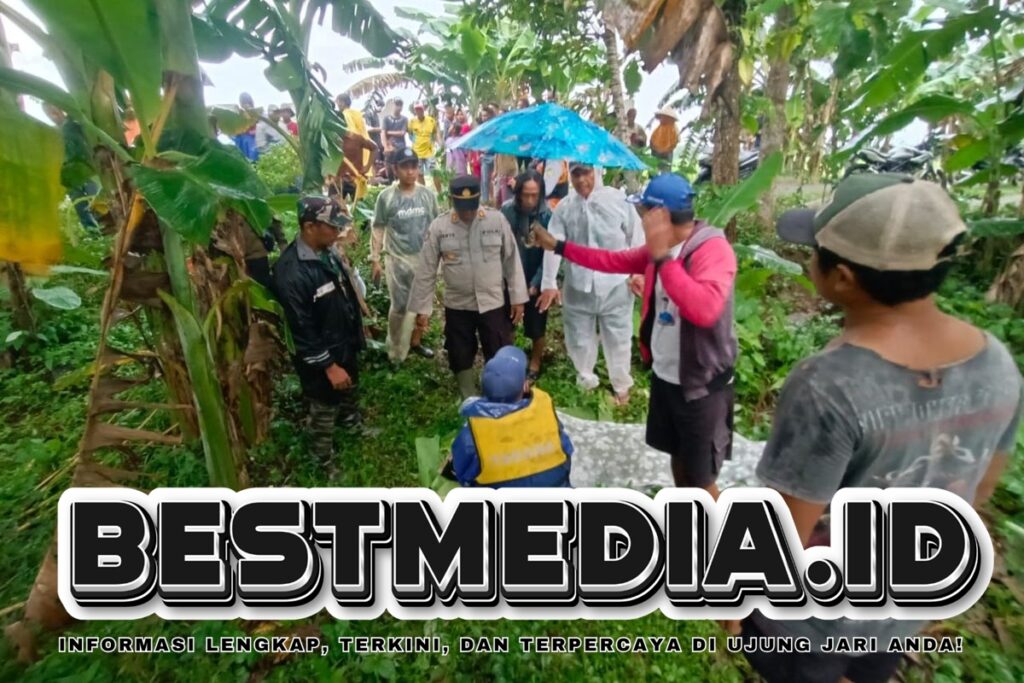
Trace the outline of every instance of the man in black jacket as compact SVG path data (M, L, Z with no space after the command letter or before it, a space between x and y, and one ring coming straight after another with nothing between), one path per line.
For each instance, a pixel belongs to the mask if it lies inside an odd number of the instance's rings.
M338 206L325 197L309 196L298 201L299 235L283 252L274 269L274 286L283 306L295 344L293 360L310 412L311 451L326 463L333 456L333 431L339 410L345 413L346 421L359 421L354 392L358 376L357 353L365 347L361 311L352 275L334 254L331 248L341 231L352 223Z

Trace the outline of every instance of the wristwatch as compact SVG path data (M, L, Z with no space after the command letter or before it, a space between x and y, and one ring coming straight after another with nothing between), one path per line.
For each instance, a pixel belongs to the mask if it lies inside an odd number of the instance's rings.
M554 250L554 253L560 256L563 256L566 243L566 240L557 240Z

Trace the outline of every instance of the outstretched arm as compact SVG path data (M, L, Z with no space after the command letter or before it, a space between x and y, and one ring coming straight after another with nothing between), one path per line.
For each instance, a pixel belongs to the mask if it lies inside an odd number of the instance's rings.
M689 272L683 265L682 260L676 259L665 262L658 271L658 275L667 294L678 307L681 316L699 327L712 327L722 314L732 291L737 268L735 254L726 240L716 238L704 243L690 257Z

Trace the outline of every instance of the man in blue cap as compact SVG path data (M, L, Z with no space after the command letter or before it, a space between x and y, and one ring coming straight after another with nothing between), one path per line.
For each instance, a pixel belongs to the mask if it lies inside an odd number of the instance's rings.
M733 408L733 371L738 348L733 325L733 287L736 270L736 257L722 230L694 220L693 203L694 191L687 180L675 174L662 174L651 180L642 194L629 197L642 216L645 245L617 252L587 247L558 239L542 228L534 228L537 243L574 263L602 272L645 275L645 282L640 344L642 359L653 371L646 437L647 445L670 454L675 485L704 488L717 498L717 477L723 460L730 457Z
M452 446L453 469L457 479L463 486L520 487L568 487L573 445L558 419L550 396L536 387L530 388L527 382L528 361L524 352L513 345L501 348L485 365L482 377L483 397L469 398L460 411L467 421Z

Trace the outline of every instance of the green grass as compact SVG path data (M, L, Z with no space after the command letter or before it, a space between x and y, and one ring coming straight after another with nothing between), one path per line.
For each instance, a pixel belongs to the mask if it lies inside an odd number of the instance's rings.
M278 661L257 655L60 655L53 637L42 638L39 661L27 669L15 663L7 642L0 643L0 680L67 681L279 681L422 680L427 681L534 680L664 680L741 681L750 675L744 658L727 654L641 655L578 654L344 655L337 647L326 657L298 655ZM53 530L57 495L70 483L67 471L39 490L37 484L63 466L75 451L84 421L87 380L57 391L53 381L92 362L103 282L83 275L54 277L83 295L84 307L71 313L38 309L42 337L16 359L16 366L0 372L0 609L25 599ZM360 400L366 424L362 435L339 428L336 438L339 466L333 479L307 455L298 383L290 373L278 381L270 438L250 453L250 473L254 486L418 486L414 438L437 435L445 445L460 427L457 392L449 370L437 362L413 358L395 370L380 353L367 352L362 361ZM453 650L464 637L538 635L613 636L678 636L688 650L689 638L721 633L711 621L676 622L656 614L632 621L453 621L401 622L390 617L360 622L335 621L324 614L306 621L259 625L246 622L166 622L153 617L137 621L81 623L70 632L85 635L236 635L257 629L286 633L313 628L331 643L338 636L383 635L440 635ZM835 320L822 316L810 325L787 318L797 301L804 307L807 298L780 276L770 276L762 294L738 298L738 306L747 306L740 332L745 358L758 353L763 361L740 369L738 387L740 427L751 436L765 435L775 393L791 364L817 347L835 330ZM924 666L907 669L908 681L1024 681L1024 662L1016 644L1024 641L1024 611L1009 587L994 582L981 603L963 616L945 623L940 628L968 637L964 654L923 658ZM631 404L623 408L613 408L606 375L598 392L581 393L562 349L558 314L551 321L551 348L541 383L559 406L578 406L609 420L640 421L645 417L647 378L636 363L637 386ZM1024 570L1024 470L1018 457L989 511L1010 577ZM147 474L143 486L200 486L207 479L199 446L145 449L136 465ZM1024 355L1024 322L982 302L978 288L956 280L947 289L942 304L990 329L1011 344L1020 361ZM108 242L82 239L73 255L76 262L95 267ZM367 276L365 237L353 256ZM426 341L436 348L442 343L436 318ZM0 340L11 330L8 313L0 313ZM386 306L386 297L371 291L371 305ZM127 327L121 342L131 343L132 328ZM121 456L111 456L111 464L126 464ZM16 610L4 617L6 623L18 618Z

